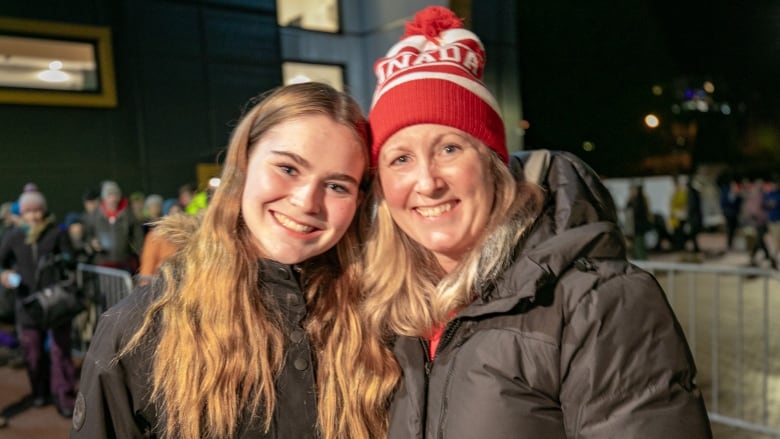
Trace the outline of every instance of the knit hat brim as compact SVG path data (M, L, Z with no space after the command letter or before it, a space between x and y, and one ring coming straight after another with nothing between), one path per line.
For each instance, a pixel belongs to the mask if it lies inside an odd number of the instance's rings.
M452 79L436 79L428 72L425 79L405 82L385 91L377 101L371 111L369 119L372 135L372 164L376 165L380 149L393 134L404 128L419 124L437 124L457 128L473 136L498 153L504 161L508 161L508 156L503 122L497 110L487 102L493 99L489 93L485 96L475 92L475 87L468 88L454 85ZM414 102L409 101L409 96L414 96Z
M371 157L372 165L376 166L379 153L385 142L398 130L417 124L435 124L453 127L469 134L497 153L504 161L508 162L505 131L498 103L482 81L485 59L484 46L474 33L462 27L462 20L452 11L442 6L429 6L415 14L413 21L407 23L404 35L374 66L377 83L369 116L369 124L372 136Z

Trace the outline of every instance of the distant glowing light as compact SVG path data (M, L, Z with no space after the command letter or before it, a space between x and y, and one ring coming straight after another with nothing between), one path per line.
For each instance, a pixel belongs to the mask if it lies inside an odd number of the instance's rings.
M64 82L70 80L70 75L60 70L45 70L38 73L37 77L41 80L47 82Z
M707 102L701 100L697 100L699 101L696 101L696 109L701 112L707 112L709 109Z
M663 94L663 87L657 84L652 86L652 94L656 96L659 96Z
M715 89L714 84L710 81L705 81L703 84L703 89L708 93L713 93Z
M677 104L673 104L671 107L671 111L675 114L679 114L681 111L681 109L679 105Z
M722 114L726 115L730 115L731 113L731 107L726 103L725 103L721 105L720 110Z
M217 188L220 184L221 183L221 179L217 177L214 177L209 180L209 186L213 188Z
M70 75L62 71L63 63L57 60L55 60L49 63L49 70L45 70L38 73L37 76L40 80L47 82L64 82L70 80Z
M644 121L647 127L652 128L656 128L660 125L660 121L658 117L653 114L649 114L645 116Z
M589 141L584 141L582 145L583 150L589 152L595 150L595 145L593 142Z

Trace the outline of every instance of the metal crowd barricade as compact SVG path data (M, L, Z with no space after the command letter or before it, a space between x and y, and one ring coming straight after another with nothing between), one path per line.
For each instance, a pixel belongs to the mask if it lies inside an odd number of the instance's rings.
M130 294L133 288L133 278L128 272L124 270L81 263L77 265L77 281L85 293L86 296L91 298L95 303L98 316L106 310L117 303L125 297Z
M697 382L703 393L711 421L772 436L780 436L780 327L780 272L775 270L719 265L706 265L649 261L631 261L637 265L653 273L666 292L668 300L681 324L699 368Z

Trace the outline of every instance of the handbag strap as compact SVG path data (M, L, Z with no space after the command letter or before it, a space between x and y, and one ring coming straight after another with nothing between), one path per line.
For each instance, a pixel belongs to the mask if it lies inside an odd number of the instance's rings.
M59 255L55 255L49 254L42 257L38 257L38 251L37 242L32 244L32 249L34 260L37 260L37 266L35 271L34 280L35 289L43 287L39 285L40 281L41 273L45 270L49 268L54 266L62 261L62 257Z

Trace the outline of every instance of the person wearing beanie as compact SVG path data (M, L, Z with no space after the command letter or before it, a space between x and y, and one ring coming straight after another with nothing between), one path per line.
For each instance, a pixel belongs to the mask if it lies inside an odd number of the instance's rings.
M100 191L94 188L88 188L83 192L82 197L83 211L82 215L82 219L89 215L97 209L100 205L101 195Z
M0 244L0 284L15 291L16 325L32 392L30 399L34 407L40 407L53 402L61 415L68 418L72 415L75 398L75 370L71 355L71 321L64 322L59 327L45 328L23 305L25 299L33 293L64 279L64 272L73 270L73 252L67 233L58 226L53 215L49 215L46 199L42 193L35 190L23 193L18 200L22 218L22 226L9 231ZM46 345L47 337L50 341L47 353ZM21 279L18 283L12 279L17 276ZM50 261L63 261L57 264L47 263Z
M92 213L87 215L85 221L87 239L91 247L95 252L93 261L97 265L124 270L133 273L137 270L139 257L143 242L143 230L141 224L129 206L128 198L122 196L122 191L116 182L108 180L102 183L100 192L101 196L100 205Z
M144 192L136 191L130 194L129 199L130 206L136 218L142 225L145 220L145 213L144 211L146 194L145 196Z
M572 154L545 150L507 154L503 124L493 97L481 79L487 55L478 37L448 8L433 6L418 12L402 37L375 65L377 83L369 116L375 177L375 215L365 244L364 313L369 336L389 340L400 370L394 391L378 396L390 398L388 438L568 438L579 437L706 438L712 435L702 395L695 383L696 369L687 341L654 276L629 264L613 201L595 172Z
M39 192L38 185L33 182L29 182L24 185L22 190L22 194L29 192ZM18 199L13 203L11 212L15 215L21 216L21 212L19 200Z

